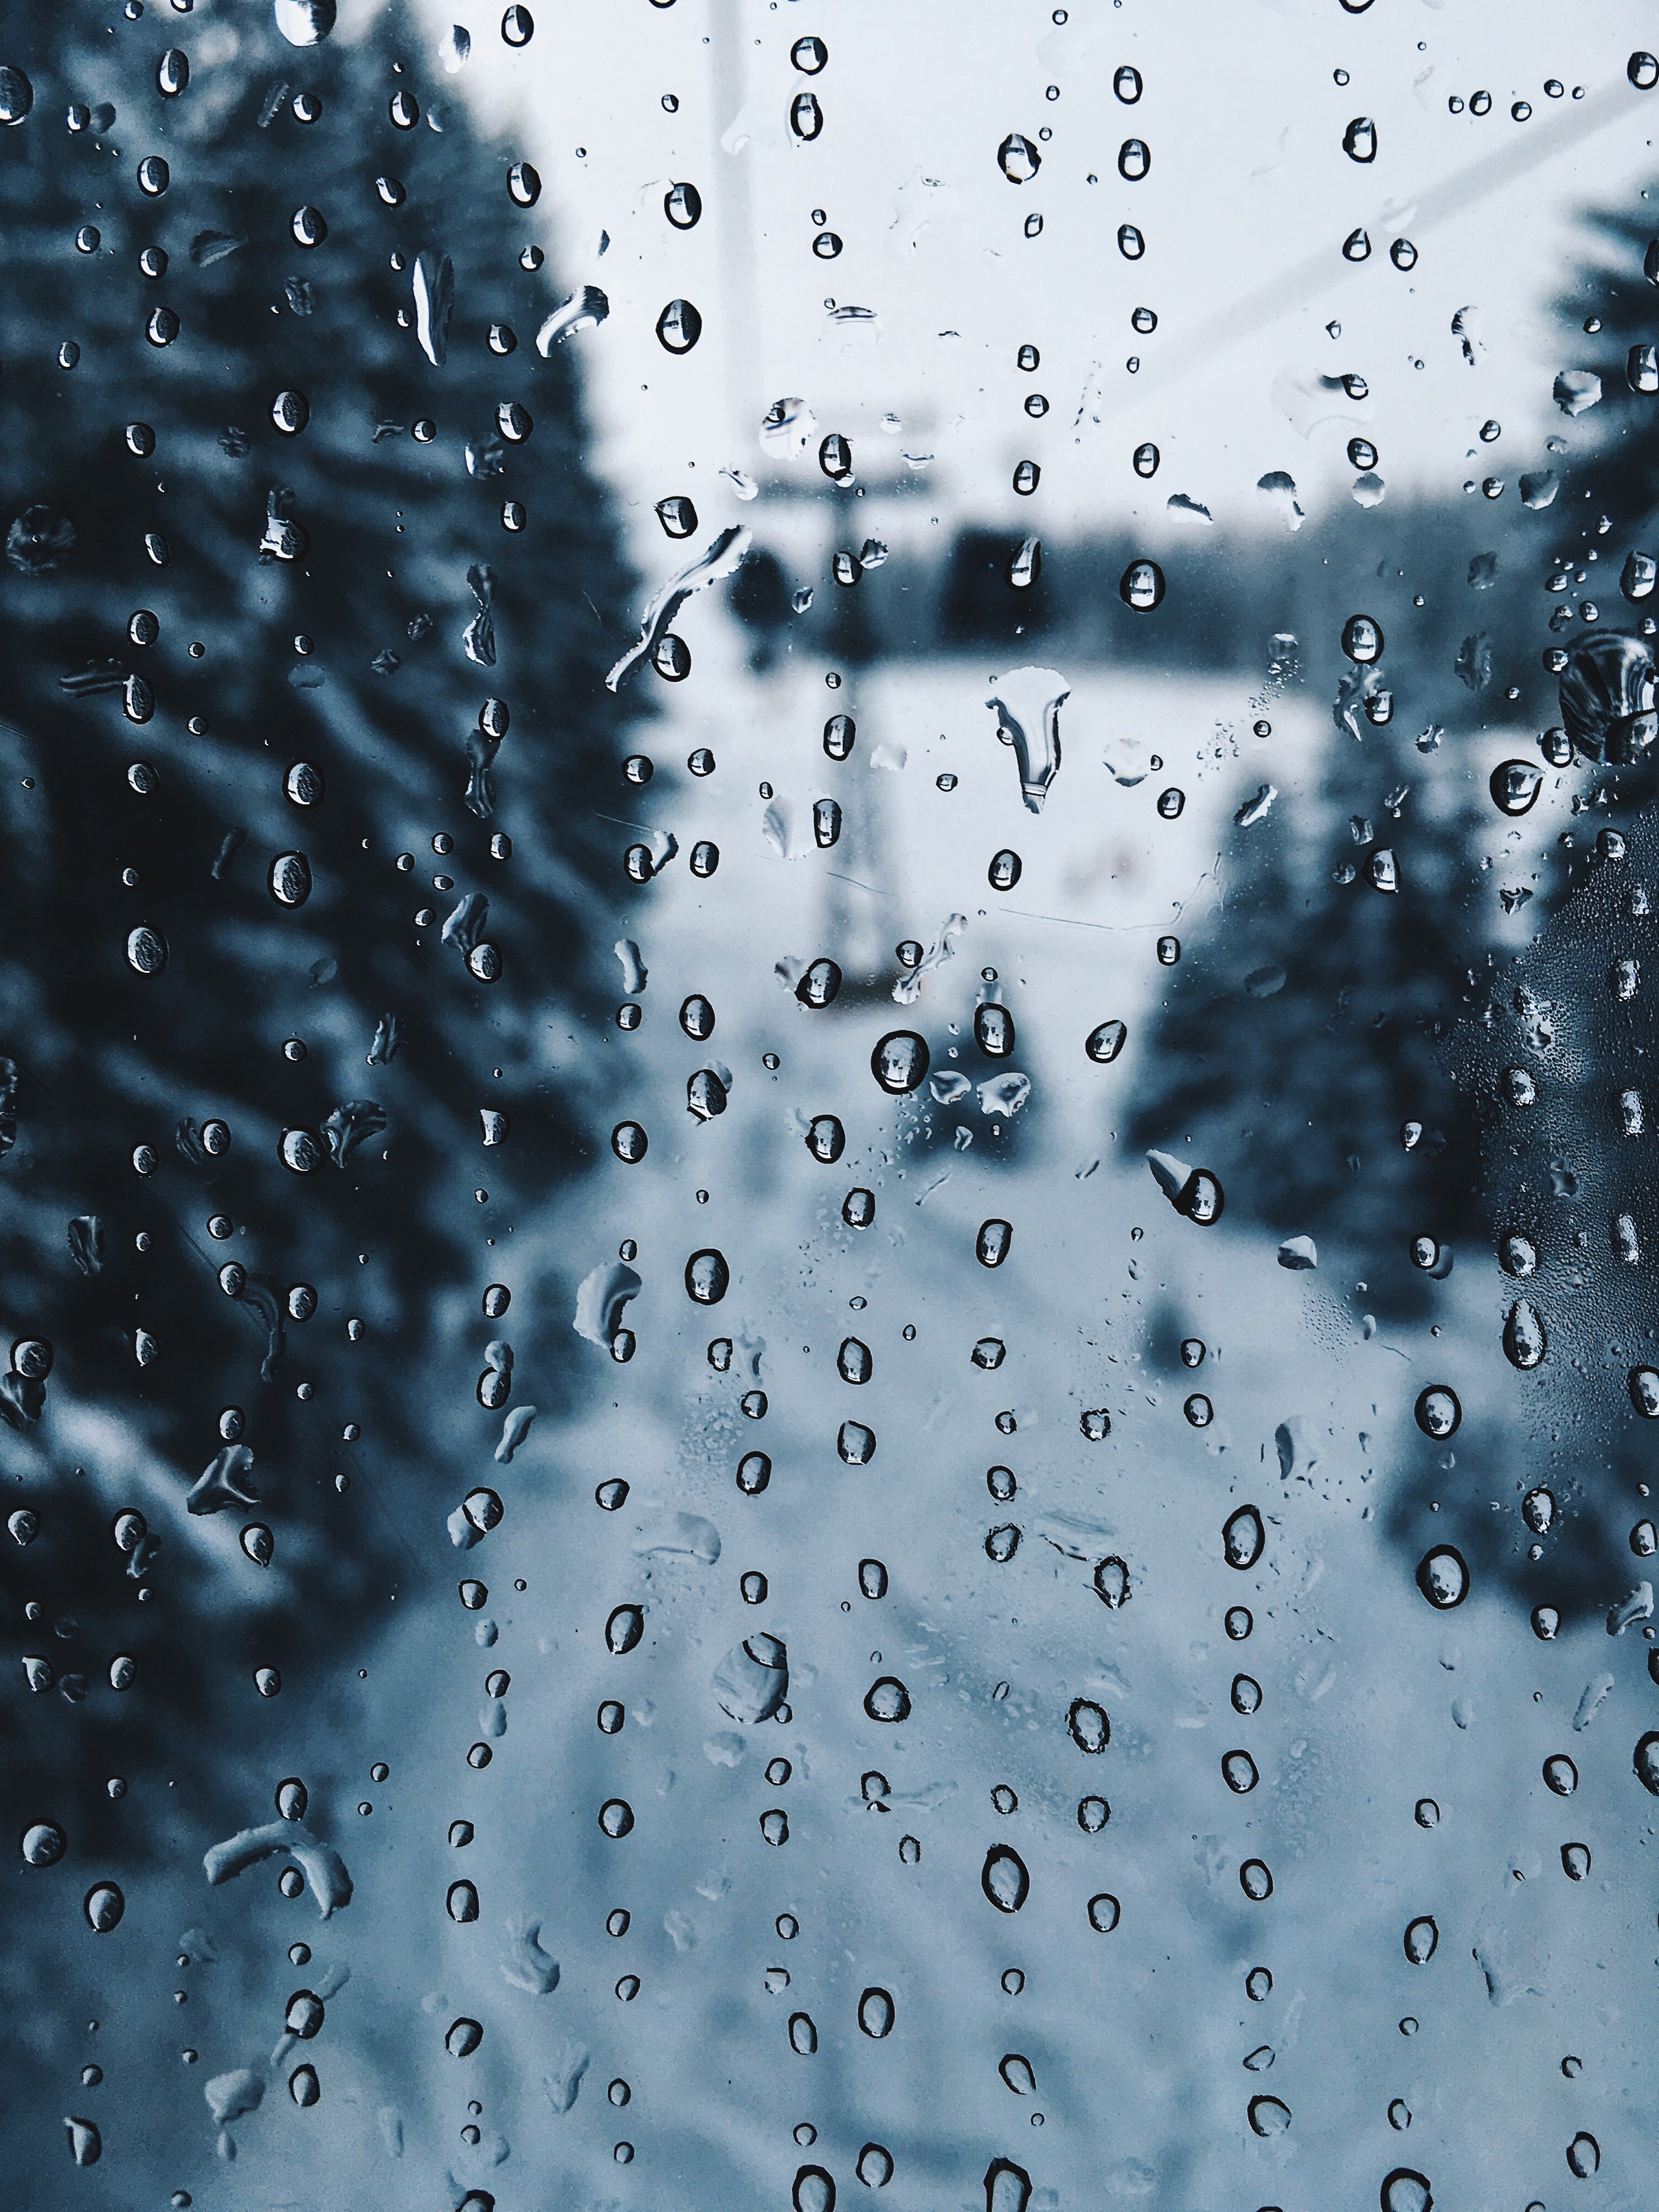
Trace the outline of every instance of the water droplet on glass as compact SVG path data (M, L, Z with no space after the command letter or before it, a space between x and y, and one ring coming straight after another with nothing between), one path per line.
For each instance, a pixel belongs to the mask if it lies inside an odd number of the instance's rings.
M1224 1557L1228 1565L1242 1571L1252 1569L1261 1558L1267 1537L1261 1516L1255 1506L1248 1504L1236 1510L1226 1520L1222 1532Z
M1466 1559L1454 1546L1437 1546L1425 1553L1417 1567L1415 1579L1423 1595L1436 1609L1449 1609L1462 1603L1468 1592L1469 1575Z
M1144 558L1133 561L1124 571L1120 582L1120 596L1127 605L1138 611L1151 611L1161 605L1165 593L1165 581L1163 571L1156 562Z
M981 1887L988 1899L1001 1912L1012 1915L1022 1908L1030 1893L1030 1875L1021 1856L1008 1845L998 1844L988 1851L981 1871Z

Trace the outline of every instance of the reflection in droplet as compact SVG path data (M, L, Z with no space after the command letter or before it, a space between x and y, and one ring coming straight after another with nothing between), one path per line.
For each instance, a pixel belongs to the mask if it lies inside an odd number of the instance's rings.
M1120 584L1120 595L1125 605L1138 611L1152 611L1161 605L1165 593L1165 581L1163 571L1158 563L1149 559L1142 558L1131 562L1123 573Z
M1456 1394L1447 1385L1430 1385L1420 1393L1414 1405L1414 1419L1424 1434L1437 1441L1443 1441L1455 1434L1462 1423L1462 1407Z
M1254 1504L1246 1504L1236 1510L1226 1520L1222 1531L1224 1553L1228 1565L1242 1571L1254 1567L1261 1558L1266 1541L1266 1531L1261 1514Z
M866 2186L875 2188L885 2186L891 2179L895 2168L895 2161L890 2151L879 2144L867 2142L860 2150L855 2166L856 2178Z
M1077 1698L1072 1703L1067 1714L1067 1729L1078 1748L1089 1754L1097 1755L1105 1751L1110 1741L1110 1726L1108 1715L1099 1704L1091 1699Z
M897 1030L884 1036L872 1050L871 1069L881 1088L893 1096L904 1096L915 1091L926 1079L929 1066L929 1049L924 1039L912 1030Z
M1468 1568L1462 1553L1454 1546L1443 1545L1432 1547L1421 1559L1416 1571L1416 1581L1423 1595L1436 1609L1449 1610L1462 1603L1470 1587Z
M1566 2151L1566 2161L1571 2172L1577 2178L1589 2178L1598 2171L1601 2160L1600 2146L1595 2137L1587 2132L1581 2131L1574 2136Z
M1000 1844L988 1851L981 1871L981 1882L987 1899L1000 1911L1010 1915L1023 1908L1030 1892L1030 1875L1021 1856L1010 1846Z

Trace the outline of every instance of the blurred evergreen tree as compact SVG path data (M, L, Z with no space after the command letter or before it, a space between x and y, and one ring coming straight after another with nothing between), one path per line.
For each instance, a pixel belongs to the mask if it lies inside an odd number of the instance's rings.
M13 1649L46 1652L75 1708L15 1688L0 1704L7 1817L61 1822L76 1856L132 1865L155 1834L106 1795L104 1777L193 1762L204 1817L232 1826L268 1808L290 1708L370 1637L399 1585L467 1572L441 1533L501 1430L474 1395L488 1340L568 1326L557 1261L514 1261L509 1231L579 1161L577 1102L593 1088L583 1025L602 1024L599 915L620 868L585 799L619 750L602 673L630 623L607 498L588 474L573 351L538 358L534 333L556 301L510 149L480 143L460 98L410 64L414 24L397 12L304 52L278 37L269 3L208 12L6 3L0 10L4 99L30 112L0 135L6 225L0 243L0 611L9 646L0 780L7 847L0 1047L16 1067L0 1125L4 1322L56 1354L44 1391L13 1373L0 1449L15 1534L0 1545ZM258 1504L191 1516L186 1492L240 1424ZM553 1406L570 1386L520 1336L517 1395ZM424 348L416 325L417 257L440 311L453 266L453 318ZM140 1511L161 1547L124 1553L110 1534L116 1509ZM469 893L489 900L488 919L445 943L445 921ZM479 717L492 697L511 714L491 769ZM495 1279L514 1289L507 1318L486 1319L480 1294ZM238 1547L245 1522L274 1534L268 1568ZM484 1151L483 1109L510 1117L506 1147ZM274 1705L255 1692L256 1663L285 1677ZM137 1658L136 1686L110 1688L114 1655ZM220 1287L226 1263L246 1272L241 1297Z

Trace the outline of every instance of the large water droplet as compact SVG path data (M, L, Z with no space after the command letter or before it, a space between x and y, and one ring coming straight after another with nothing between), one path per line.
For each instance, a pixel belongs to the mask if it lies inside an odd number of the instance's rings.
M981 1871L981 1881L985 1897L1000 1911L1009 1915L1018 1912L1023 1906L1030 1893L1030 1874L1020 1855L1010 1846L1000 1844L988 1851Z
M1437 1441L1446 1441L1457 1431L1462 1421L1462 1407L1456 1394L1448 1385L1430 1385L1420 1393L1414 1405L1414 1419L1423 1433Z
M1011 133L1001 142L997 153L998 165L1007 181L1022 185L1034 178L1041 165L1042 157L1035 143L1022 134Z
M1109 1608L1116 1609L1127 1602L1132 1594L1130 1578L1126 1562L1121 1557L1110 1556L1101 1560L1093 1571L1093 1585L1097 1595Z
M1501 814L1516 818L1528 812L1536 801L1542 787L1542 769L1534 763L1514 758L1502 763L1492 770L1489 781L1490 795Z
M890 2180L895 2169L894 2157L884 2146L868 2142L860 2150L855 2167L857 2177L865 2186L875 2188L885 2186Z
M906 1686L896 1677L884 1676L872 1684L864 1700L864 1711L872 1720L889 1723L902 1722L909 1717L912 1708L910 1696Z
M841 1343L837 1357L837 1367L842 1379L850 1384L861 1385L869 1382L873 1370L872 1357L868 1346L855 1337L848 1337Z
M799 2168L792 2185L792 2202L795 2212L834 2212L836 2193L835 2181L822 2166L806 2165Z
M641 1640L644 1629L644 1607L636 1604L623 1604L613 1608L606 1621L605 1638L607 1646L612 1654L621 1656L633 1650Z
M1124 571L1120 582L1120 596L1127 605L1137 611L1152 611L1161 605L1165 592L1165 579L1159 564L1149 559L1142 558L1133 561Z
M94 2122L68 2116L64 2122L67 2133L69 2148L74 2162L79 2166L89 2166L97 2163L101 2156L102 2148L100 2132Z
M1033 2189L1029 2173L1011 2160L1000 2157L992 2161L985 2175L986 2212L1026 2212Z
M985 1003L975 1007L974 1020L975 1041L982 1051L989 1057L1006 1057L1015 1050L1016 1035L1013 1016L1006 1007L995 1003Z
M872 1052L871 1064L875 1079L883 1090L895 1096L908 1095L918 1089L927 1075L930 1061L929 1048L921 1036L911 1030L895 1030L882 1037Z
M1526 1524L1534 1534L1541 1535L1547 1533L1553 1522L1556 1508L1556 1501L1553 1493L1547 1488L1540 1486L1528 1491L1522 1498L1521 1510Z
M1073 1741L1081 1751L1091 1755L1102 1754L1111 1741L1109 1719L1103 1708L1094 1700L1078 1698L1072 1703L1067 1714L1067 1728Z
M268 880L270 895L276 903L289 908L301 907L310 896L313 885L311 869L307 857L300 852L288 852L276 856L270 864Z
M981 1223L975 1237L975 1255L980 1264L988 1268L995 1268L1002 1265L1011 1249L1013 1232L1008 1221L994 1218Z
M0 65L0 126L15 127L25 120L33 106L33 91L30 79L21 69L11 64Z
M1469 1588L1469 1571L1463 1556L1454 1546L1443 1545L1433 1547L1423 1556L1414 1575L1419 1590L1431 1605L1441 1610L1451 1609L1464 1601Z
M1224 1556L1229 1565L1243 1571L1254 1567L1261 1556L1267 1538L1261 1512L1251 1504L1237 1508L1224 1522L1222 1534Z
M688 1296L696 1303L707 1306L720 1303L725 1297L730 1281L730 1271L726 1261L718 1249L707 1248L691 1254L685 1265L684 1279Z
M276 27L288 43L298 48L313 47L325 40L336 26L336 0L273 0Z
M67 1837L60 1826L50 1821L40 1821L30 1825L23 1831L20 1842L21 1855L27 1864L36 1867L48 1867L56 1863L63 1857L67 1849Z
M1421 1916L1413 1920L1404 1931L1403 1944L1406 1958L1413 1965L1425 1965L1433 1956L1439 1940L1437 1923L1431 1916Z
M1502 1339L1504 1353L1513 1365L1524 1371L1538 1367L1544 1360L1547 1349L1547 1339L1541 1316L1530 1299L1514 1302L1504 1322Z
M844 1152L846 1141L844 1127L838 1118L831 1114L814 1116L809 1125L805 1141L814 1158L823 1164L834 1164Z
M745 1640L726 1656L714 1672L713 1687L720 1709L731 1718L748 1726L772 1718L786 1699L788 1686L787 1648L781 1639L767 1634L758 1634Z
M713 1070L703 1067L689 1077L687 1086L687 1109L697 1120L707 1121L724 1113L728 1104L728 1093L721 1077Z
M159 929L142 924L130 931L125 942L125 956L129 964L136 973L146 976L159 975L166 967L168 957L168 948L166 938Z
M122 1890L114 1882L104 1881L89 1887L83 1901L83 1910L88 1926L97 1934L110 1932L120 1923L125 1909L125 1901Z
M795 997L800 1004L812 1010L822 1010L834 1002L842 988L842 972L837 963L825 956L812 961L803 972L795 987Z
M1596 2139L1588 2132L1581 2131L1574 2136L1566 2151L1566 2160L1571 2171L1577 2178L1589 2178L1598 2171L1601 2160L1600 2148Z
M672 354L683 355L694 349L702 334L702 319L697 308L688 300L678 298L670 301L661 312L655 325L657 336L663 347Z

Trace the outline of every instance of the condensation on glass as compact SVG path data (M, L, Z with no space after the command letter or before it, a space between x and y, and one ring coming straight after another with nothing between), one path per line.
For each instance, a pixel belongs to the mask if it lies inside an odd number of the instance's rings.
M836 2209L862 2197L1005 2212L1644 2204L1653 2070L1656 1649L1654 967L1659 60L1645 13L1281 0L1246 10L839 0L621 0L589 10L301 0L0 7L3 942L0 1030L8 2012L8 2145L18 2205Z

